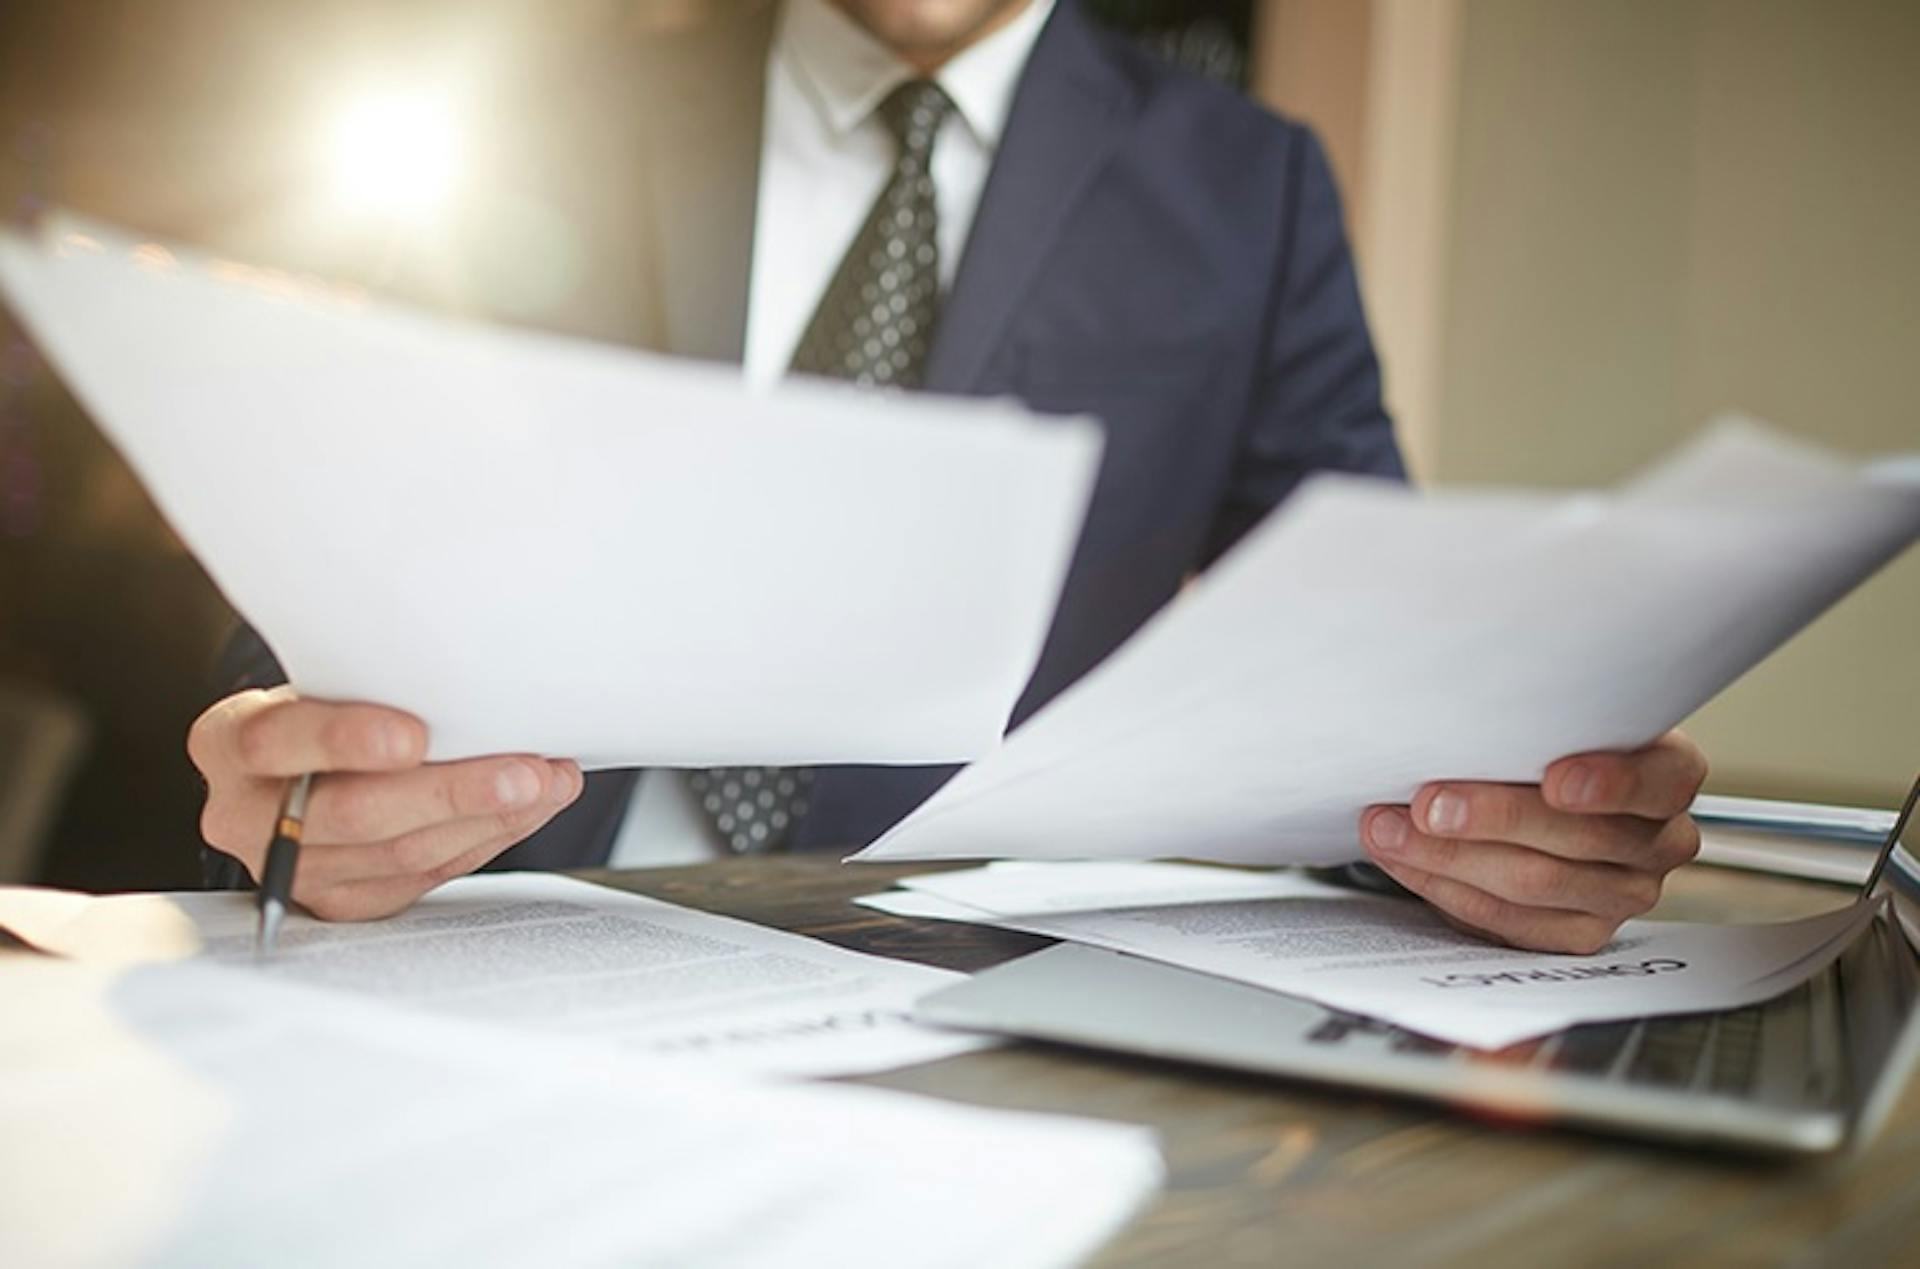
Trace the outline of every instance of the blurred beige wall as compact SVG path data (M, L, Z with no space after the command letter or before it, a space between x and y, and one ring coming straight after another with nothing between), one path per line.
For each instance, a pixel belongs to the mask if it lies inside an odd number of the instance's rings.
M1859 453L1920 448L1920 4L1905 0L1371 0L1361 149L1356 238L1392 398L1422 476L1444 482L1607 483L1672 447L1715 412L1737 407L1809 438ZM1715 761L1713 787L1725 791L1894 802L1920 766L1920 551L1913 551L1702 711L1689 725ZM1333 0L1281 0L1262 29L1269 39L1308 36L1299 8ZM1312 119L1313 101L1269 79L1269 95ZM1261 66L1286 66L1269 48Z

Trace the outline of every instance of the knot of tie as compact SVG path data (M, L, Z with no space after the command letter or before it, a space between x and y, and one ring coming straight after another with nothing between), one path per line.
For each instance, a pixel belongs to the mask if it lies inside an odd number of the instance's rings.
M899 144L901 158L924 162L930 154L936 135L947 116L955 108L953 102L936 81L922 78L903 82L885 98L877 109L878 116Z

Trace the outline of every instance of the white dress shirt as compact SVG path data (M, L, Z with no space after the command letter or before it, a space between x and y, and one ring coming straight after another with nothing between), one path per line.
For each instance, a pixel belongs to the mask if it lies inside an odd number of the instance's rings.
M874 111L891 90L917 74L828 0L789 0L781 13L769 58L744 357L749 380L770 384L785 373L813 312L892 170L896 147ZM956 106L936 138L931 164L936 190L941 283L946 288L953 279L1028 57L1053 7L1053 0L1032 0L1014 19L949 60L934 76ZM676 771L643 772L609 860L624 867L693 862L722 853L718 835Z

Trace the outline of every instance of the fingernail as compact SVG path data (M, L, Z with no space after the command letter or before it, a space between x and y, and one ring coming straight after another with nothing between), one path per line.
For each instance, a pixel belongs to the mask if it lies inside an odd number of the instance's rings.
M372 739L376 759L385 762L401 761L406 755L408 740L402 725L391 721L382 721L375 725Z
M1568 769L1562 780L1561 787L1562 798L1570 806L1585 805L1591 801L1595 792L1596 772L1587 764L1576 764Z
M511 807L529 804L540 796L542 782L538 775L525 765L517 763L502 769L495 777L496 796L501 805Z
M1404 845L1409 827L1406 818L1400 811L1388 810L1376 814L1368 824L1369 839L1375 847L1382 851L1390 853L1397 851Z
M1466 827L1468 810L1465 798L1455 793L1442 791L1429 801L1426 815L1429 831L1436 834L1449 835L1460 832Z
M554 796L557 803L565 805L575 800L584 788L584 776L577 766L570 763L558 765L556 785Z

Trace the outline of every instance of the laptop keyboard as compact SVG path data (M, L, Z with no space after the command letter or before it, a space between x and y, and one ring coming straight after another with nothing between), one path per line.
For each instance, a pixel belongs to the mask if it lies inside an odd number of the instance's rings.
M1751 1092L1757 1079L1769 1015L1775 1015L1773 1035L1792 1034L1805 1027L1811 985L1805 985L1762 1005L1717 1013L1587 1024L1551 1036L1493 1052L1471 1050L1354 1015L1333 1014L1308 1037L1315 1042L1332 1044L1367 1037L1397 1055L1524 1067L1674 1090L1697 1090L1736 1095Z
M1905 1018L1920 998L1920 963L1888 921L1875 920L1836 960L1787 992L1756 1005L1719 1012L1587 1024L1496 1051L1477 1050L1435 1040L1357 1015L1328 1013L1306 1038L1315 1044L1352 1046L1400 1059L1535 1071L1670 1093L1718 1096L1782 1105L1829 1107L1844 1104L1863 1075L1855 1066L1890 1052Z
M1636 1020L1580 1026L1564 1033L1549 1064L1555 1069L1584 1075L1603 1076L1611 1071L1624 1053L1631 1047L1644 1024Z
M1715 1019L1704 1016L1682 1016L1644 1024L1639 1043L1625 1073L1627 1082L1673 1088L1691 1087L1707 1053Z
M1718 1020L1718 1033L1707 1077L1708 1086L1717 1092L1738 1093L1751 1090L1757 1076L1761 1051L1762 1013L1759 1008L1747 1008L1723 1015Z

